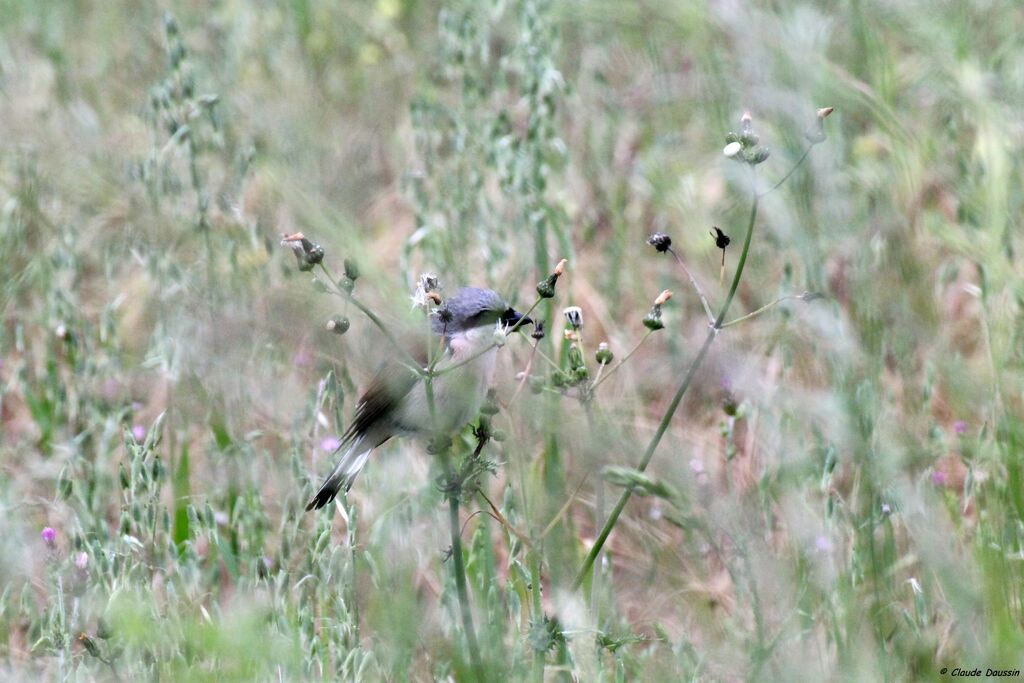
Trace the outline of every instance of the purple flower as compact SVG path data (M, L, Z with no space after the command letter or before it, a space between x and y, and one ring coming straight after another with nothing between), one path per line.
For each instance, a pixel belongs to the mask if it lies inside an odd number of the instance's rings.
M827 536L820 535L815 538L815 547L818 552L824 553L830 551L832 547L831 543Z
M341 445L341 440L334 436L330 436L323 439L320 444L320 449L329 453L333 453L339 449Z
M931 476L932 483L936 486L944 486L947 480L946 474L942 471L938 470L934 470Z
M145 439L146 431L144 427L140 424L134 424L131 429L133 437L136 442L141 442Z
M41 537L44 543L50 548L54 548L56 539L56 530L51 527L45 527L41 533Z
M86 552L80 552L75 555L74 562L76 568L82 571L86 570L88 565L89 557Z
M953 428L956 434L962 436L967 432L968 426L966 422L962 420L958 420L953 423Z

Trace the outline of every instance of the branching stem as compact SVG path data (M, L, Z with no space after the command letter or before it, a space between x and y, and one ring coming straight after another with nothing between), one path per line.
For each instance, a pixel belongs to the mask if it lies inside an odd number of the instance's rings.
M760 195L756 194L756 187L753 183L756 178L752 173L753 199L743 247L727 297L709 330L706 338L697 355L691 363L647 447L636 469L641 472L646 470L681 401L716 337L734 298L744 269L756 221ZM589 573L623 510L631 496L633 490L626 488L608 517L601 531L587 555L574 581L574 588L579 588Z

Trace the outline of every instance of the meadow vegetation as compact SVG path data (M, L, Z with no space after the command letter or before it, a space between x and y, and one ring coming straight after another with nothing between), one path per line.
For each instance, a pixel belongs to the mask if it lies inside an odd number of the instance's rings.
M713 2L508 0L164 3L0 0L0 588L0 678L7 680L528 680L532 681L945 680L952 669L1024 670L1024 243L1023 8L1012 0L967 3L869 0ZM305 512L369 378L395 351L388 337L424 320L410 300L423 272L436 273L442 295L465 283L493 288L545 326L508 335L486 412L442 450L395 440L378 451L349 494L320 512ZM300 232L323 249L323 263L298 262L281 237ZM723 253L711 232L716 225L732 240Z

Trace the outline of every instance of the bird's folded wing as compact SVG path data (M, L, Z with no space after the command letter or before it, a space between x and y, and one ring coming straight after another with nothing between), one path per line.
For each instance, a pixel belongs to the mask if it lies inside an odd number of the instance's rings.
M412 370L400 364L386 362L377 373L360 399L351 423L343 434L342 443L347 444L366 434L383 419L387 419L414 387L419 378Z

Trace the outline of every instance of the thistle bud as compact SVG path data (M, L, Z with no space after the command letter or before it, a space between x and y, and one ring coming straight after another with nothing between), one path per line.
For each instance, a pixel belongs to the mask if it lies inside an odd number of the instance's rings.
M101 653L96 643L89 637L87 633L83 632L78 635L78 640L90 655L97 658L102 658Z
M291 248L296 257L300 271L307 271L312 270L314 266L322 262L324 257L324 250L320 245L312 242L305 237L302 232L289 235L284 235L281 241L281 245Z
M542 298L553 298L555 293L555 284L557 280L557 276L553 274L538 284L536 288L538 295Z
M671 247L672 241L668 234L657 232L649 236L647 243L654 247L658 253L663 253L669 251Z
M531 334L532 338L539 341L544 338L545 334L543 321L538 320L534 322L533 330Z
M360 271L356 262L350 258L346 258L344 261L344 269L345 275L348 279L353 281L357 280L360 275Z
M608 365L613 361L614 355L607 342L601 342L598 347L594 357L599 365Z
M811 126L805 133L805 137L810 143L815 144L821 143L827 138L824 130L823 121L834 111L834 107L827 107L818 110L814 123Z
M580 330L583 326L583 318L582 309L577 306L571 306L563 309L563 314L567 322L567 324L575 330Z
M764 147L755 144L755 145L745 150L744 154L744 158L750 165L757 165L763 163L770 156L770 152Z
M493 416L499 412L495 391L492 389L487 392L485 401L481 407L480 411L482 415L489 416Z
M582 353L577 345L573 343L568 350L568 358L569 366L574 370L580 367L585 367L585 365Z
M558 279L563 273L567 260L562 258L556 266L552 273L544 280L538 283L536 290L541 298L553 298L555 291L555 285Z
M654 306L648 313L643 320L644 326L653 331L655 331L665 328L661 318L661 310L659 306Z
M326 329L339 335L342 335L346 333L350 327L350 322L348 318L344 316L336 316L330 319L326 324Z

